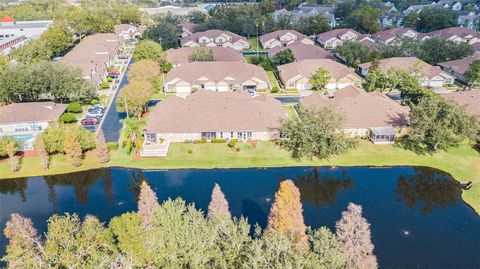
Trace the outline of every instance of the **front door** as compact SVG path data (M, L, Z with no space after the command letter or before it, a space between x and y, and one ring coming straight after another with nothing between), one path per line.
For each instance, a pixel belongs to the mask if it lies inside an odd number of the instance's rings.
M252 133L250 132L239 132L238 131L237 136L240 141L247 141L251 140Z

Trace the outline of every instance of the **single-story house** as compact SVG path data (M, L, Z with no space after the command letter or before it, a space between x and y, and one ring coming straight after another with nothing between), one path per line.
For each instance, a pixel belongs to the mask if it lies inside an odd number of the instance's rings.
M309 83L310 77L317 69L322 68L328 71L331 78L329 83L326 85L326 89L331 91L349 86L350 85L360 85L362 81L361 77L357 75L354 71L346 66L334 61L330 59L315 59L311 60L303 60L279 66L278 65L279 76L287 89L309 90L313 87Z
M215 92L204 90L200 90L184 98L173 96L157 104L147 121L147 125L144 131L145 141L141 152L142 156L161 156L166 154L161 145L170 142L181 142L202 139L209 141L213 139L223 139L227 140L236 139L240 141L261 140L269 140L279 138L279 129L282 119L287 119L287 114L280 102L272 97L263 95L254 97L244 92Z
M195 31L198 26L197 24L189 22L184 22L186 23L181 23L177 25L177 26L181 32L181 36L179 37L186 37L192 35Z
M301 42L310 45L314 45L314 41L308 37L294 30L279 30L260 36L260 40L263 48L266 49L271 49L277 47L284 47L294 42Z
M395 136L403 133L408 124L408 120L409 110L408 106L403 106L381 93L377 92L368 93L352 86L348 86L335 92L334 94L329 96L319 93L314 93L300 99L300 107L307 109L311 109L328 106L332 107L345 116L345 120L343 124L344 131L348 136L355 137L370 138L374 144L394 144Z
M480 53L477 52L470 56L462 59L454 60L440 63L436 64L441 67L444 71L448 72L454 76L457 80L462 82L465 83L464 73L468 70L469 66L475 61L480 60Z
M409 38L416 39L419 37L419 33L412 29L408 28L394 28L386 30L385 30L374 34L371 36L379 42L384 44L388 44L394 41L396 38L400 38L404 37Z
M213 47L217 46L230 47L237 50L249 49L249 43L246 38L236 34L229 31L221 30L208 30L201 32L197 32L182 38L180 43L182 47Z
M33 148L36 136L45 130L51 122L57 122L66 109L67 105L63 104L59 104L52 102L30 102L28 103L14 103L0 108L0 137L6 136L10 136L20 141L22 150L32 150Z
M61 63L73 66L78 67L82 70L83 78L92 81L95 85L99 85L104 80L108 74L108 67L112 66L123 46L123 40L115 35L115 33L96 33L98 34L91 35L84 38L60 60Z
M345 41L353 40L357 40L358 38L362 36L362 34L361 34L356 31L352 29L333 29L335 30L328 31L317 35L316 38L317 42L323 47L327 49L334 49L338 46L342 45Z
M379 61L379 69L386 73L389 69L394 68L405 70L411 74L420 76L419 82L424 86L433 87L441 87L447 84L453 84L455 79L453 76L442 70L438 67L430 65L422 61L415 57L393 57L389 58L383 59ZM372 63L368 62L369 63L358 64L359 71L363 76L367 76L370 67Z
M117 37L125 41L126 40L135 40L139 39L142 35L144 31L144 27L137 27L132 25L126 24L119 24L114 26L114 32Z
M164 83L164 90L167 92L175 92L177 96L185 97L196 90L204 89L212 91L224 92L231 91L246 91L253 94L257 91L269 90L270 84L267 75L264 69L258 66L241 62L191 62L179 66L172 69L165 78Z
M451 27L431 32L426 33L422 35L422 40L425 40L429 38L436 37L457 42L466 42L470 44L480 43L480 33L471 29L467 27Z
M234 49L227 47L207 47L212 53L214 61L233 62L246 62L246 60L240 52ZM182 48L174 49L170 49L166 51L166 55L167 61L171 63L175 67L180 65L186 63L190 62L189 57L192 53L195 48L191 47L184 47Z
M306 44L302 42L294 42L284 47L280 47L278 46L273 48L268 51L269 56L272 57L278 53L285 50L290 49L294 56L296 61L308 59L332 59L334 58L332 54L324 49L316 45L312 45Z
M477 115L480 116L480 90L472 90L468 91L460 91L443 94L439 94L441 96L448 100L454 100L460 105L465 107L467 112L473 115Z

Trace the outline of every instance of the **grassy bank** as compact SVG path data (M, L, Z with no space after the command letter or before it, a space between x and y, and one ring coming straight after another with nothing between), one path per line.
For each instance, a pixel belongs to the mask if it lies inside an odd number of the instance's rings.
M463 193L463 199L480 214L480 154L471 147L466 145L447 151L440 151L432 155L422 155L391 145L376 146L362 140L357 148L344 155L335 157L325 161L313 160L298 161L290 157L289 153L281 149L270 142L259 142L255 149L250 143L239 143L240 151L233 154L225 144L189 144L175 143L170 146L169 156L164 158L151 158L137 159L127 155L121 150L112 154L112 159L108 166L117 166L148 169L202 168L263 167L298 166L308 166L312 165L325 166L386 166L405 165L433 167L449 173L459 181L471 180L475 183L471 189ZM96 157L91 153L86 157L84 165L78 168L73 167L65 160L64 156L53 156L50 170L44 171L41 166L39 158L35 157L24 158L21 170L17 173L12 173L9 168L9 164L5 161L0 163L0 173L3 178L32 176L36 175L64 173L101 167ZM194 153L188 153L190 148Z

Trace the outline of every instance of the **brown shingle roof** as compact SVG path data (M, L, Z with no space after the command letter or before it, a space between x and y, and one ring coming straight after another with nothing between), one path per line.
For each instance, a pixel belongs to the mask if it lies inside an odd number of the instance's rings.
M216 92L204 90L200 90L184 98L173 96L157 104L154 110L151 114L146 127L147 132L158 133L187 133L207 131L271 131L277 129L280 124L280 119L286 119L287 117L281 103L273 98L268 96L261 96L253 97L249 94L245 92Z
M329 52L322 48L318 46L314 45L310 45L297 41L290 44L285 47L276 47L269 50L270 55L274 55L278 53L287 49L291 50L294 56L296 61L308 59L332 59L333 57Z
M427 33L424 34L424 36L433 37L438 37L446 39L450 38L453 36L457 36L463 38L467 38L469 36L476 37L480 37L479 33L467 27L449 27L451 28L447 28Z
M480 60L480 53L476 53L471 56L461 59L438 63L438 65L442 67L453 71L460 74L464 74L465 72L474 61L479 60Z
M330 59L313 59L311 60L303 60L284 65L278 66L279 73L283 81L286 81L298 75L302 75L304 77L310 77L318 68L322 68L326 69L329 73L331 78L336 80L341 79L349 75L357 78L360 80L362 79L352 70L346 66Z
M188 36L181 39L181 43L182 45L188 42L189 41L193 41L197 43L198 43L199 38L203 37L204 36L210 38L215 38L223 34L225 34L231 37L232 39L230 42L234 43L240 40L247 42L246 38L229 31L223 30L211 29L213 30L208 30L206 31L193 33L193 34Z
M260 41L263 43L273 39L279 40L280 36L282 36L288 33L290 33L296 36L298 41L308 37L302 34L297 31L293 30L278 30L273 32L260 36Z
M63 104L57 104L53 102L31 102L27 103L14 103L1 108L0 109L0 124L15 123L27 122L44 121L57 121L66 109L67 105Z
M245 62L245 59L240 52L234 49L226 47L208 47L212 52L215 61L234 62ZM168 61L173 64L176 65L189 62L188 57L192 52L194 48L190 47L185 47L181 48L175 49L170 49L166 51Z
M340 36L343 35L348 32L352 32L358 36L358 37L362 35L353 29L347 28L345 29L336 29L322 33L317 35L317 38L321 40L326 41L334 37L339 38L340 40Z
M192 84L197 83L204 83L207 81L211 81L217 83L223 81L227 81L233 83L242 83L250 79L255 78L259 79L268 84L268 78L264 69L258 66L241 62L190 62L174 68L166 75L165 82L167 83L177 78L184 81ZM206 78L206 80L198 80L201 78Z
M113 33L104 33L100 34L95 34L86 37L61 59L60 62L70 65L78 67L81 69L84 76L91 76L91 72L96 69L97 74L106 71L106 64L113 56L119 48L120 44L119 38Z
M393 37L400 36L410 31L416 32L418 36L418 34L415 30L408 28L394 28L390 29L375 33L373 36L380 40L385 41Z
M401 105L388 97L378 92L366 93L365 91L349 86L336 91L333 98L317 93L312 94L306 97L300 99L301 106L305 108L331 106L336 109L345 116L344 128L364 128L387 127L402 127L408 125L408 120L409 108Z
M394 57L390 58L386 58L379 61L379 67L383 72L387 72L391 68L397 68L405 70L411 72L418 68L421 74L429 78L439 75L442 71L440 68L430 65L415 57ZM367 63L359 64L358 66L364 69L369 68L373 63L369 62Z
M190 31L192 34L198 26L197 24L189 22L184 22L186 23L181 23L177 25L182 28L183 31L184 29Z
M453 100L455 101L462 106L466 106L465 107L468 113L480 115L480 90L473 90L471 91L461 91L444 94L441 94L441 96L448 100Z

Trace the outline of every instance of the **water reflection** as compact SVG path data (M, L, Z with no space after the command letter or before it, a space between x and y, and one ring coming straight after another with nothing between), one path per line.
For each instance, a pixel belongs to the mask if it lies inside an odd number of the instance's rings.
M110 181L104 188L105 196L108 197L110 202L113 201L112 185L111 180L111 170L107 169L96 169L82 172L73 173L69 174L65 174L50 176L45 176L44 179L48 189L48 199L52 205L54 209L56 208L57 198L56 191L56 187L73 187L76 198L80 205L84 205L88 204L88 194L89 190L93 185L96 181L102 178L106 180L107 182Z
M130 181L127 187L128 190L133 193L135 202L136 200L137 202L139 197L140 191L140 186L143 181L149 183L148 180L144 175L143 171L141 170L133 170L131 173L130 177Z
M295 185L300 189L302 203L312 203L317 207L334 204L334 203L339 192L347 190L353 186L353 181L344 171L340 175L328 176L321 176L317 168L313 168L312 171L304 175L300 176L295 180Z
M17 191L20 195L22 202L25 202L27 199L26 192L29 178L16 178L18 179L0 180L0 193L3 194L8 194L13 195L17 193Z
M445 208L449 206L456 205L462 202L460 195L461 193L461 186L458 182L454 180L448 175L432 169L414 168L416 174L412 175L403 175L398 178L397 183L397 187L395 190L398 196L398 201L405 203L407 207L411 209L420 206L423 213L430 213L434 207Z

